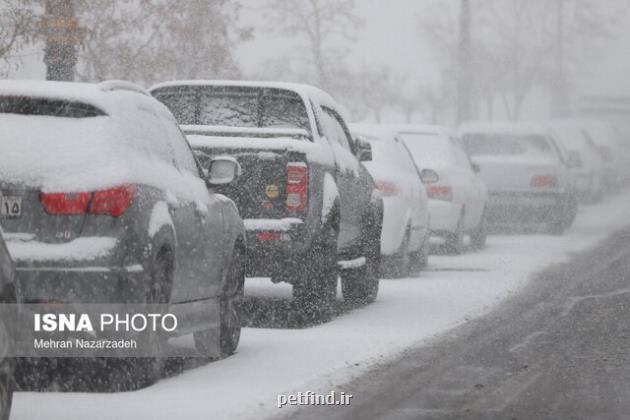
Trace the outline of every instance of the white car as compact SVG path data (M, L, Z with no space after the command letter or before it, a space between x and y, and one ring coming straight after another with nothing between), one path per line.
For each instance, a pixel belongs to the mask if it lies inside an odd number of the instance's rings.
M597 202L602 198L604 190L604 181L603 176L604 162L597 147L588 139L588 135L581 126L578 121L566 120L551 121L549 125L553 137L568 150L570 171L573 173L577 194L581 201L588 202Z
M372 161L363 163L373 178L379 191L383 197L384 206L383 227L381 238L381 247L383 274L387 276L404 276L411 272L418 271L426 265L428 259L429 235L429 221L428 200L425 188L420 177L420 173L413 160L408 149L395 131L379 125L355 125L350 127L354 136L369 142L372 148Z
M438 126L420 125L397 126L396 131L406 144L419 169L429 198L430 228L432 235L445 238L447 249L454 254L463 252L463 241L466 234L470 235L472 247L476 249L484 247L487 235L484 215L487 197L487 189L474 168L462 147L461 142L450 129Z
M621 183L621 172L625 170L623 163L622 149L617 142L616 133L611 125L605 122L596 120L591 120L584 123L586 134L589 139L597 148L604 163L604 187L607 193L616 193L620 189Z
M547 128L541 125L520 123L496 123L481 122L468 123L461 127L460 132L465 149L473 162L479 166L481 176L489 189L489 199L487 209L488 220L494 225L535 224L544 224L552 234L561 234L572 224L577 212L577 201L573 178L569 170L569 165L558 144L551 136Z

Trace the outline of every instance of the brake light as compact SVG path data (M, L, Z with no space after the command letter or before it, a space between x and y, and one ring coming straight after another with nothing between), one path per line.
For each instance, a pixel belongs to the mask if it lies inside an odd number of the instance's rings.
M281 239L281 234L280 232L268 231L262 231L264 232L259 232L257 235L257 239L260 241L276 241Z
M391 182L383 181L381 182L376 182L376 187L380 193L384 196L393 196L397 195L400 191L399 187L395 184Z
M293 162L287 164L286 200L286 207L289 212L305 212L307 207L308 195L308 168L304 162Z
M453 196L452 195L452 187L448 186L440 185L429 185L427 188L427 194L430 199L446 201L452 201Z
M106 215L117 217L121 216L128 209L132 203L136 189L134 185L125 185L94 192L64 193L40 193L40 200L46 212L53 215L81 215L85 214Z
M129 208L132 203L136 189L136 187L132 185L125 185L94 192L89 212L92 214L103 215L107 215L115 217L120 217Z
M87 192L81 192L77 193L40 193L40 200L46 212L53 215L80 215L86 213L91 196L91 194Z
M547 187L556 187L558 183L557 177L552 175L541 175L537 176L534 176L531 181L531 186L536 188Z

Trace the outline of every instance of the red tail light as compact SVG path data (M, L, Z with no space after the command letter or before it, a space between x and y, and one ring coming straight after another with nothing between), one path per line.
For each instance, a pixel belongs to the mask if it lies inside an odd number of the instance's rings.
M558 183L557 177L552 175L543 175L539 176L534 176L531 181L531 186L536 188L543 187L556 187Z
M438 185L429 185L427 188L427 194L430 199L446 201L452 201L452 187L448 186Z
M264 232L259 232L257 235L257 239L261 241L277 241L281 239L281 233L279 232L267 231L262 231Z
M380 193L384 196L393 196L397 195L400 191L399 187L395 184L391 182L383 181L381 182L376 182L376 187Z
M46 212L53 215L80 215L86 213L91 196L91 194L86 192L82 192L78 193L40 193L40 200Z
M136 189L136 187L132 185L124 185L105 190L97 191L93 193L91 205L89 210L91 214L106 215L117 217L121 216L129 208L132 203Z
M305 212L307 207L308 195L308 168L304 162L294 162L287 165L286 203L287 210L291 212Z
M92 193L88 192L70 193L40 193L40 200L46 212L53 215L80 215L88 213L98 215L107 215L115 217L119 217L129 208L133 201L136 187L132 185L125 185L104 190L97 191Z

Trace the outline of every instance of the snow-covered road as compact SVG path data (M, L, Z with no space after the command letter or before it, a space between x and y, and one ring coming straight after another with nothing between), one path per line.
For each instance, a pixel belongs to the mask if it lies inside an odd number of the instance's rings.
M15 395L11 419L176 419L256 419L285 413L287 409L276 409L277 394L309 390L326 392L360 374L376 363L396 355L406 348L486 312L504 298L522 288L531 274L553 263L562 261L570 254L596 244L611 232L629 224L630 194L607 199L603 204L581 208L576 225L563 237L539 235L490 236L486 250L459 256L431 256L429 269L415 278L382 281L378 300L373 305L353 310L326 324L306 329L245 329L238 353L228 359L192 369L141 391L112 394L80 393L19 393ZM290 287L274 285L263 279L248 280L247 293L258 295L289 295Z

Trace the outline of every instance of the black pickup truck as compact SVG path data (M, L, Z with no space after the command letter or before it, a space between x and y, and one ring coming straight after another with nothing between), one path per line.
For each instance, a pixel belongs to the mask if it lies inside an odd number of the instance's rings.
M235 201L245 222L249 262L248 271L250 276L268 276L275 282L285 281L292 284L294 297L302 310L318 314L328 313L336 296L337 278L341 276L344 299L367 304L377 296L383 207L382 200L370 176L360 161L372 159L369 144L353 140L336 103L329 95L311 86L280 83L205 81L183 81L160 84L151 88L151 93L174 113L203 167L213 156L228 155L235 157L243 167L243 176L235 183L221 191Z

